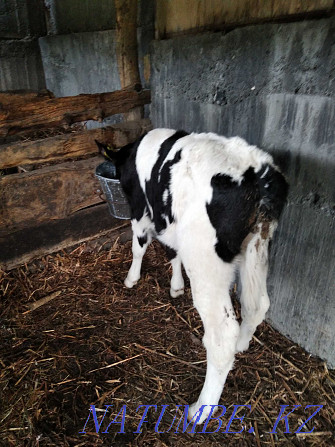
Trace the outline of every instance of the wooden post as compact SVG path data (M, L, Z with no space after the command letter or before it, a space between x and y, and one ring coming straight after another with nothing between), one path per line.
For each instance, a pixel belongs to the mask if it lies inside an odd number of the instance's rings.
M141 84L138 62L137 29L137 10L138 0L115 0L116 16L116 53L121 86L123 88L133 87ZM143 106L141 106L124 115L125 121L136 120L143 118Z

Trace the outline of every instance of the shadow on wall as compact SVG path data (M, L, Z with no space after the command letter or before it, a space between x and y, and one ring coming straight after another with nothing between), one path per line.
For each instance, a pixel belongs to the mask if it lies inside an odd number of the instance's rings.
M335 289L334 281L335 273L335 247L333 242L335 238L335 208L332 185L334 177L334 165L325 163L315 157L303 156L286 151L274 151L274 158L288 178L290 185L289 197L271 247L268 287L271 303L268 317L274 327L300 344L310 352L328 361L329 366L335 367L335 354L333 348L335 321L335 307L334 303Z
M330 217L335 217L335 202L334 179L334 165L318 159L317 156L313 157L304 155L287 150L278 150L274 149L269 151L273 156L275 162L286 176L290 184L289 201L291 204L304 205L315 211Z

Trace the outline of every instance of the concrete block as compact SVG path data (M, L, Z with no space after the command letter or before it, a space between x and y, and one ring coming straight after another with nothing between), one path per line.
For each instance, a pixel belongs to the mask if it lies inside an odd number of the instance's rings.
M114 1L108 0L45 0L46 7L48 12L48 30L49 34L63 34L85 32L104 30L115 29L116 25Z
M115 40L115 30L80 33L68 35L42 37L39 41L45 74L47 88L59 97L77 95L83 93L95 93L115 91L121 88L116 57ZM89 121L86 126L90 129L116 123L122 121L122 115L116 115L106 119L101 123ZM143 85L148 85L149 79L145 82L145 73L142 57L139 61ZM148 116L147 107L144 115Z
M314 205L324 213L335 216L335 193L334 184L335 162L335 96L331 97L319 95L274 94L266 96L266 109L263 118L263 134L260 143L264 147L277 156L291 181L291 199L298 203L310 204L314 209Z
M93 93L106 92L120 89L120 83L116 58L115 37L115 30L80 33L68 35L43 37L39 40L45 73L47 88L54 92L55 96L68 96L83 93ZM146 78L148 69L145 59L149 57L149 31L138 28L139 48L139 65L143 86L149 86L150 77ZM141 46L141 39L147 43Z
M270 260L270 273L268 283L268 288L271 304L268 317L274 327L293 340L297 342L309 352L326 360L331 368L335 368L334 336L335 320L335 262L335 226L334 217L316 205L298 204L290 200L284 212L272 249Z
M28 37L34 37L41 36L46 34L46 29L44 13L44 6L42 0L29 0L29 2L22 0L2 0L0 3L0 38L12 39L16 39Z
M49 34L61 34L86 32L116 29L116 18L115 5L113 0L44 0L47 13L48 31ZM138 26L146 29L154 27L155 0L138 0Z
M107 0L47 0L46 3L48 14L48 31L49 35L56 35L72 33L86 33L105 30L114 30L116 27L115 6L113 1ZM154 0L138 1L138 43L140 72L143 86L149 87L150 77L150 44L154 36L154 26L155 4ZM111 39L113 40L111 50L108 56L109 59L115 50L114 44L115 36L110 33ZM56 46L60 41L55 40L51 45ZM77 41L83 37L72 36ZM88 42L89 47L93 45ZM88 39L93 35L89 34ZM50 38L47 42L52 42Z
M39 41L42 56L47 88L51 90L57 96L66 96L77 95L81 93L93 93L106 92L120 89L120 84L115 54L115 31L99 31L101 32L81 33L59 36L51 36L40 38Z
M269 24L237 29L227 34L214 33L192 36L182 36L173 39L153 42L153 65L154 87L157 94L163 93L165 98L183 95L185 100L216 104L224 106L240 102L260 94L275 93L309 94L331 96L335 96L335 80L333 67L335 63L335 18L286 24ZM169 72L170 76L165 76Z
M0 41L0 91L23 89L28 89L37 90L45 88L45 83L44 74L39 47L36 40L30 41L20 41Z
M183 128L188 131L214 131L227 136L240 135L250 143L255 144L271 152L288 177L290 184L289 201L273 245L269 286L272 307L268 315L275 327L313 353L327 360L331 367L335 366L333 343L335 336L334 279L335 204L334 178L335 166L335 78L335 17L328 19L282 24L266 24L237 29L227 34L214 33L192 36L183 36L153 43L151 58L152 66L152 119L154 127Z

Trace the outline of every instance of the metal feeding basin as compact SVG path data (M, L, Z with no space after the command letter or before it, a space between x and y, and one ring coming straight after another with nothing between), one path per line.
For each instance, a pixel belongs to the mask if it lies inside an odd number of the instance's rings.
M116 178L116 166L111 162L107 161L97 166L95 174L99 181L106 198L109 208L110 212L115 218L122 219L131 219L131 214L129 205L121 185L120 180Z

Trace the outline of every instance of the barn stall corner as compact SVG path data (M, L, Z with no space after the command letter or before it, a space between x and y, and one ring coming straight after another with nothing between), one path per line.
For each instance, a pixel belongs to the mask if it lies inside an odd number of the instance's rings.
M11 8L6 4L7 29L0 28L1 52L16 44L14 58L21 58L20 44L33 53L36 44L41 50L42 64L31 63L35 55L24 64L29 73L44 73L38 81L32 76L9 81L0 94L0 292L0 393L2 404L0 414L0 446L103 446L107 445L172 446L178 445L281 446L335 446L335 373L325 361L313 356L276 329L278 325L264 322L259 326L247 351L237 355L220 400L220 410L204 425L187 424L187 405L195 400L202 386L206 370L206 352L202 342L203 324L192 302L190 286L185 274L185 296L169 297L171 266L163 248L155 241L149 246L143 262L141 279L133 289L125 288L124 282L132 260L130 221L117 219L111 215L96 169L103 161L95 140L114 150L133 142L163 122L188 127L191 119L200 126L207 121L202 106L213 117L203 89L204 81L197 65L207 49L209 71L216 56L217 35L228 54L241 44L238 33L249 33L249 46L263 32L272 43L272 24L285 23L302 26L307 18L316 22L310 28L332 23L333 3L325 0L303 4L299 2L273 2L271 7L253 2L153 1L105 0L91 4L85 0L85 5L56 2L36 2L34 18L25 8L16 16L26 24L14 29ZM98 93L77 93L83 72L70 75L73 90L69 90L68 74L80 59L72 60L63 72L58 72L61 63L67 64L67 55L81 52L88 68L83 75L99 89L107 77L117 77L116 88ZM237 113L230 102L229 91L216 84L214 107L230 107L231 119L238 121ZM237 318L242 321L237 281L230 292ZM281 239L275 241L275 254L286 241L293 242L288 229L283 225ZM106 58L106 72L95 71L93 55ZM197 93L186 83L191 67L202 88L195 82ZM294 168L288 165L286 172L295 195ZM315 208L324 198L301 202ZM11 61L5 68L16 74L18 67ZM122 116L121 122L107 122L114 115ZM289 211L298 199L291 195L288 207ZM222 131L214 128L194 128L195 131ZM278 288L271 277L271 291L278 294ZM198 62L194 59L194 44L199 49ZM103 122L102 127L89 124L93 121ZM277 44L282 31L276 29ZM327 336L328 319L323 330ZM151 121L148 117L148 105L151 109Z

